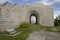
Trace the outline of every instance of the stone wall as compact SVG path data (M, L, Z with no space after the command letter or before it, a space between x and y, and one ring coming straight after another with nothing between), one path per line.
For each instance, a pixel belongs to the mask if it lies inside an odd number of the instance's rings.
M30 19L29 18L30 18L30 16L32 14L31 11L36 11L37 13L36 14L39 14L37 15L38 16L38 22L39 22L39 24L44 26L54 26L54 18L53 17L55 17L53 16L53 9L43 5L38 5L38 4L30 4L30 5L27 5L25 6L24 13L25 13L24 17L27 17L25 19L28 18L27 21L29 22ZM25 16L25 15L27 15ZM37 5L37 6L36 5Z
M3 13L0 13L1 14L3 15L0 17L0 28L1 30L5 30L13 28L17 28L18 26L18 24L19 26L21 22L29 22L30 24L30 19L29 19L31 14L33 14L30 12L35 11L37 12L35 13L38 17L38 22L40 25L47 26L54 26L53 12L53 9L43 5L44 4L33 4L19 5L17 4L13 5L7 2L5 4L1 5L0 6L0 7L2 11L1 12Z
M42 23L42 25L49 26L54 26L54 21L53 10L52 8L51 8L46 7L42 8L43 13L42 11L42 17L41 15L42 19L41 17Z

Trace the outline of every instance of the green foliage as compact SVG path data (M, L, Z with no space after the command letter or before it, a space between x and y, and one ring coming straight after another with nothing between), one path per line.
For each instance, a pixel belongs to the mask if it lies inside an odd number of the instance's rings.
M20 25L20 27L16 29L17 32L22 32L19 34L15 36L0 35L0 40L26 40L26 38L29 36L30 33L34 32L34 31L40 31L41 29L42 31L55 32L51 30L52 28L57 28L58 31L57 32L60 32L60 27L48 27L49 26L33 25L33 24L30 24L28 22L24 22ZM25 27L25 24L27 27ZM23 25L22 24L23 24ZM27 25L28 25L28 26ZM22 27L23 26L23 27ZM25 28L24 27L25 27Z
M54 22L55 27L56 26L60 26L60 15L57 17L56 18Z
M22 22L19 27L22 28L28 28L30 24L27 22Z

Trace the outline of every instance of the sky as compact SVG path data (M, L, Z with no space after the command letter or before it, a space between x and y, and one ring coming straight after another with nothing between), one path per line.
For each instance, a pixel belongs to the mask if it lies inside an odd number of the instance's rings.
M37 3L41 3L50 7L53 8L54 12L54 17L55 19L57 15L60 15L60 0L0 0L0 4L5 3L7 1L13 4L17 3L18 4L28 4Z

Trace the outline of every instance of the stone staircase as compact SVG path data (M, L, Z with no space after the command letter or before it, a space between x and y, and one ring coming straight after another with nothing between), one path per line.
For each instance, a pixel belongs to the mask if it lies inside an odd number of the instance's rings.
M9 21L6 20L7 17L3 15L1 16L0 17L0 31L2 31L5 23Z
M1 16L0 17L0 31L5 31L7 29L16 28L17 25L15 21L13 21L14 19L12 21L12 17L10 16L9 18L9 15L3 15Z

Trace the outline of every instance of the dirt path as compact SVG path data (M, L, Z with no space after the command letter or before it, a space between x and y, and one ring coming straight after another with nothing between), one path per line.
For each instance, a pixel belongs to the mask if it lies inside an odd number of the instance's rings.
M38 32L33 32L32 35L31 33L27 39L28 40L60 40L60 34L59 33L49 32L40 31Z

